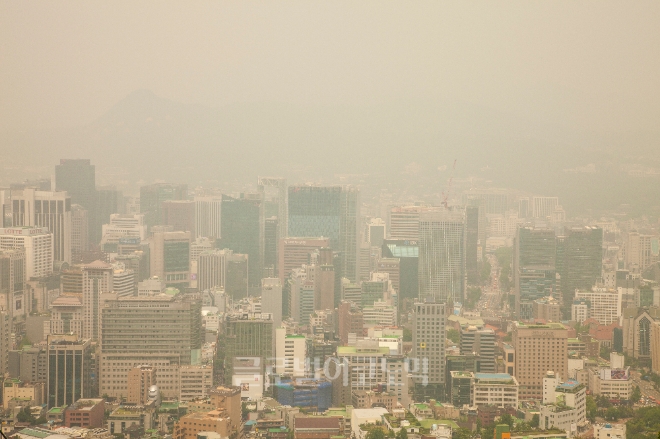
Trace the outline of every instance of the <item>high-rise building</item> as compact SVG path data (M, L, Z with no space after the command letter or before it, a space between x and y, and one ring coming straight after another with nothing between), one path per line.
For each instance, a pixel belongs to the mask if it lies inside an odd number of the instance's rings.
M122 240L131 239L139 244L147 238L147 227L144 221L144 215L140 214L110 214L109 223L102 226L102 231L101 248L108 253L115 253L119 252L119 245Z
M193 239L197 236L196 230L195 211L196 202L188 200L167 200L162 203L161 210L161 220L160 224L172 226L174 231L179 231L190 232Z
M115 186L110 185L108 186L97 186L97 215L95 228L97 228L96 234L98 234L94 241L91 241L92 244L97 245L101 237L102 230L102 226L109 223L112 214L126 214L125 203L124 197L122 191L117 189Z
M513 258L513 268L515 303L516 314L521 320L532 319L533 300L552 295L555 290L556 280L556 242L554 230L545 228L519 227L514 241Z
M314 271L313 278L315 293L314 304L315 310L321 310L334 309L335 305L335 277L333 251L329 248L320 248L316 264L312 266Z
M279 269L278 266L278 262L279 256L278 251L279 237L278 239L279 227L279 222L277 217L269 217L264 220L264 271L263 276L269 277L277 275Z
M141 365L131 368L128 372L128 383L127 387L128 391L126 402L130 404L141 405L146 405L149 401L149 393L150 387L157 384L157 373L156 369L150 365Z
M603 325L608 325L614 322L618 322L623 310L622 305L622 290L608 290L604 288L595 287L592 289L574 291L576 301L583 301L588 303L588 310L589 318L594 319Z
M9 371L9 365L8 361L9 355L9 351L12 346L12 318L8 310L0 309L0 372L3 375Z
M99 340L101 333L101 309L106 298L115 298L110 296L114 289L113 274L113 267L109 264L98 260L82 267L82 288L83 310L83 325L82 338L95 340Z
M196 237L219 238L221 237L221 217L222 197L194 197L195 211L195 225Z
M282 322L282 308L283 304L282 285L279 280L279 278L262 278L261 301L262 310L272 314L273 325L278 329Z
M383 257L378 260L375 269L375 273L387 273L393 289L400 295L400 280L401 258L393 258Z
M362 311L357 306L354 302L342 301L338 308L338 316L339 338L342 345L347 345L350 334L357 337L363 337L363 328L364 324Z
M170 200L183 200L187 199L187 185L183 184L179 185L164 183L157 183L140 187L140 213L144 214L145 223L149 229L155 225L159 224L162 215L161 211L163 202Z
M221 237L218 248L227 248L237 253L248 255L248 281L250 286L258 286L262 277L263 247L264 226L261 194L242 194L240 198L234 198L223 194L221 214Z
M477 372L488 373L496 373L495 356L495 351L496 339L494 331L486 328L480 329L474 326L469 326L461 330L460 335L460 351L462 355L466 355L473 354L478 356Z
M115 397L128 396L128 373L134 367L146 364L156 368L159 388L165 398L177 398L179 394L179 366L199 363L201 356L202 338L201 301L197 295L180 293L175 296L164 294L154 296L126 297L108 301L102 311L103 330L101 335L100 368L100 393Z
M45 321L43 330L45 337L52 334L74 334L80 337L83 332L83 306L79 295L61 295L54 300L50 305L51 313L50 320Z
M554 197L534 196L532 199L532 217L540 219L545 219L551 216L555 211L558 205L558 198Z
M624 258L625 268L632 272L640 273L653 263L652 254L652 242L655 238L651 235L642 234L637 231L630 231L627 236L624 242Z
M416 206L399 206L391 208L389 212L389 224L388 231L390 240L409 241L419 241L419 221L420 213L432 211L437 211L441 208L428 206Z
M412 326L413 348L411 358L415 360L411 369L414 385L414 400L438 399L444 398L445 390L445 349L446 341L445 334L446 316L444 303L417 302L413 305Z
M47 339L48 353L48 374L47 395L48 407L60 407L70 405L81 398L89 398L95 394L92 378L92 354L93 350L90 340L83 340L76 334L67 334L63 335L49 335Z
M357 281L360 273L359 264L359 245L360 241L359 224L359 191L356 187L348 186L309 186L299 185L289 187L288 206L288 236L292 237L321 236L330 238L329 247L338 252L339 256L338 264L335 269L340 275L353 281Z
M113 292L119 297L133 296L136 295L137 282L135 279L135 271L127 267L122 263L113 263Z
M290 285L289 304L290 317L301 326L307 325L311 314L315 311L315 288L314 281L309 278L306 265L301 268L295 269L291 272L289 280Z
M0 249L0 308L9 311L10 315L13 317L29 312L29 305L25 291L26 287L26 256L25 249L21 248L5 250Z
M603 232L601 228L593 227L574 227L565 229L563 236L557 237L557 256L556 265L559 276L559 287L562 293L564 303L571 304L576 289L588 289L595 285L601 278L602 274Z
M568 331L561 323L532 324L528 325L521 322L515 322L512 339L515 352L515 376L520 386L520 400L541 399L543 396L543 379L547 371L554 371L556 375L562 379L567 379L568 369L568 358L567 353Z
M306 264L310 264L311 260L310 258L311 254L320 249L325 247L329 247L329 238L317 237L319 238L311 238L293 237L291 238L285 238L280 240L278 251L279 255L278 273L281 282L288 278L292 270Z
M224 377L225 383L231 382L234 371L234 360L238 357L258 358L259 372L263 377L265 371L266 359L273 357L273 345L274 333L273 322L270 314L258 314L241 313L227 315L224 324L224 333L221 342L224 346Z
M423 299L429 298L438 301L444 302L450 300L454 302L463 302L466 276L465 267L465 211L444 209L437 212L424 212L420 214L419 231L419 297Z
M275 373L292 377L305 377L306 372L305 363L307 356L307 345L305 336L298 334L287 334L286 328L278 326L275 330L276 345L275 350Z
M100 238L100 225L97 220L97 198L95 178L95 166L91 164L89 159L61 159L60 164L55 166L55 190L60 191L66 191L71 200L71 204L77 204L87 211L89 224L87 240L92 243L96 244Z
M399 259L399 289L395 288L401 300L406 299L414 299L418 297L419 293L419 250L418 241L407 241L385 240L382 249L382 254L383 258L395 258ZM394 284L394 278L390 277Z
M509 193L506 189L490 188L483 189L471 189L465 192L463 196L464 204L469 205L473 199L479 202L472 205L481 205L484 209L484 213L488 215L502 215L506 213L509 208L511 202Z
M45 277L53 272L53 234L49 232L47 228L37 227L12 227L0 229L0 250L7 250L23 248L25 252L25 272L26 280L39 277Z
M21 191L12 192L12 204L13 226L35 226L47 228L53 235L54 260L71 263L71 199L66 192L58 191L38 191L33 188L27 188Z
M150 270L151 276L157 276L165 281L167 286L175 287L181 290L189 286L190 276L190 248L191 232L173 232L155 232L150 239Z
M372 218L368 223L366 228L366 232L365 236L367 241L371 247L382 247L383 241L387 236L386 229L386 223L380 218Z
M89 219L88 210L77 204L73 204L71 208L71 247L72 263L81 263L83 259L83 252L86 252L89 248Z
M475 285L479 283L479 269L478 265L479 255L479 207L475 206L466 206L466 241L465 239L466 268L467 280L468 284Z

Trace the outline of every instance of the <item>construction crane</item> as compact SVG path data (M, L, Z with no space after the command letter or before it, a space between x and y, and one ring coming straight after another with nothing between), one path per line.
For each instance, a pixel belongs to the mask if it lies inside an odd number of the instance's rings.
M457 159L455 159L453 163L452 170L448 183L447 192L443 191L442 194L443 199L441 203L445 208L445 209L449 209L448 203L448 199L450 194L451 189L455 170Z

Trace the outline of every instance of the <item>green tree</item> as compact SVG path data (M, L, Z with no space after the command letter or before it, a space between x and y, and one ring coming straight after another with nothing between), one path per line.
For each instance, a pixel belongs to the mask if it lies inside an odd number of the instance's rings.
M381 427L377 427L369 430L367 434L366 439L385 439L385 435Z
M638 403L641 398L642 395L641 390L639 386L635 386L631 394L630 399L633 403Z
M596 414L597 416L598 407L595 400L592 396L587 396L586 399L586 415L590 422L595 422Z
M411 342L412 340L412 331L408 328L403 327L403 341L406 342Z
M465 428L460 428L456 429L452 429L452 439L470 439L471 437L471 431Z
M23 407L19 412L17 416L17 421L23 423L28 423L33 424L35 420L34 416L32 415L30 410L29 407Z
M499 422L501 424L507 424L511 430L513 429L514 421L513 417L509 414L507 413L499 417L501 418L500 419Z
M408 434L406 429L404 428L403 428L397 433L396 438L399 439L408 439Z
M451 328L447 330L447 339L451 340L452 342L457 343L460 341L460 334L458 330Z
M533 428L538 428L540 420L539 415L540 414L534 414L531 420L530 425Z

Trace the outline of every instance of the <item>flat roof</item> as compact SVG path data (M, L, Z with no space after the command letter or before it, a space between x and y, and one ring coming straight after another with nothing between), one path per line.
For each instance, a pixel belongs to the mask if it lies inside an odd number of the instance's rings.
M475 378L480 379L484 379L489 380L487 379L500 380L511 380L512 378L513 377L509 374L505 373L475 373Z

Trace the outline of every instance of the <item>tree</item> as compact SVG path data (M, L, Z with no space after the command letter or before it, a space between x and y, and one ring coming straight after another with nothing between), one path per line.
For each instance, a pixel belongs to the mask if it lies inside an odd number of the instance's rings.
M465 428L460 428L456 429L452 429L452 439L470 439L471 435L471 431Z
M639 386L635 386L631 394L630 399L633 403L638 403L641 398L642 395L641 390Z
M396 438L399 439L408 439L408 434L406 429L404 428L402 428L397 434Z
M447 330L447 339L451 340L452 342L457 343L460 341L460 333L455 329L451 328Z
M32 415L29 407L23 407L19 412L17 416L17 421L23 423L28 423L32 424L35 420L34 416Z
M592 396L587 396L586 399L586 415L590 422L595 422L596 415L597 413L598 407L595 400Z
M403 327L403 341L406 342L411 342L412 340L412 331L408 328Z
M511 430L512 428L513 430L514 421L513 417L509 414L507 413L499 417L501 418L500 419L499 422L501 424L507 424Z
M539 427L540 417L539 419L539 414L534 414L531 420L530 425L533 428L537 428Z
M366 439L385 439L385 435L381 427L377 427L369 430L368 434L366 435Z

